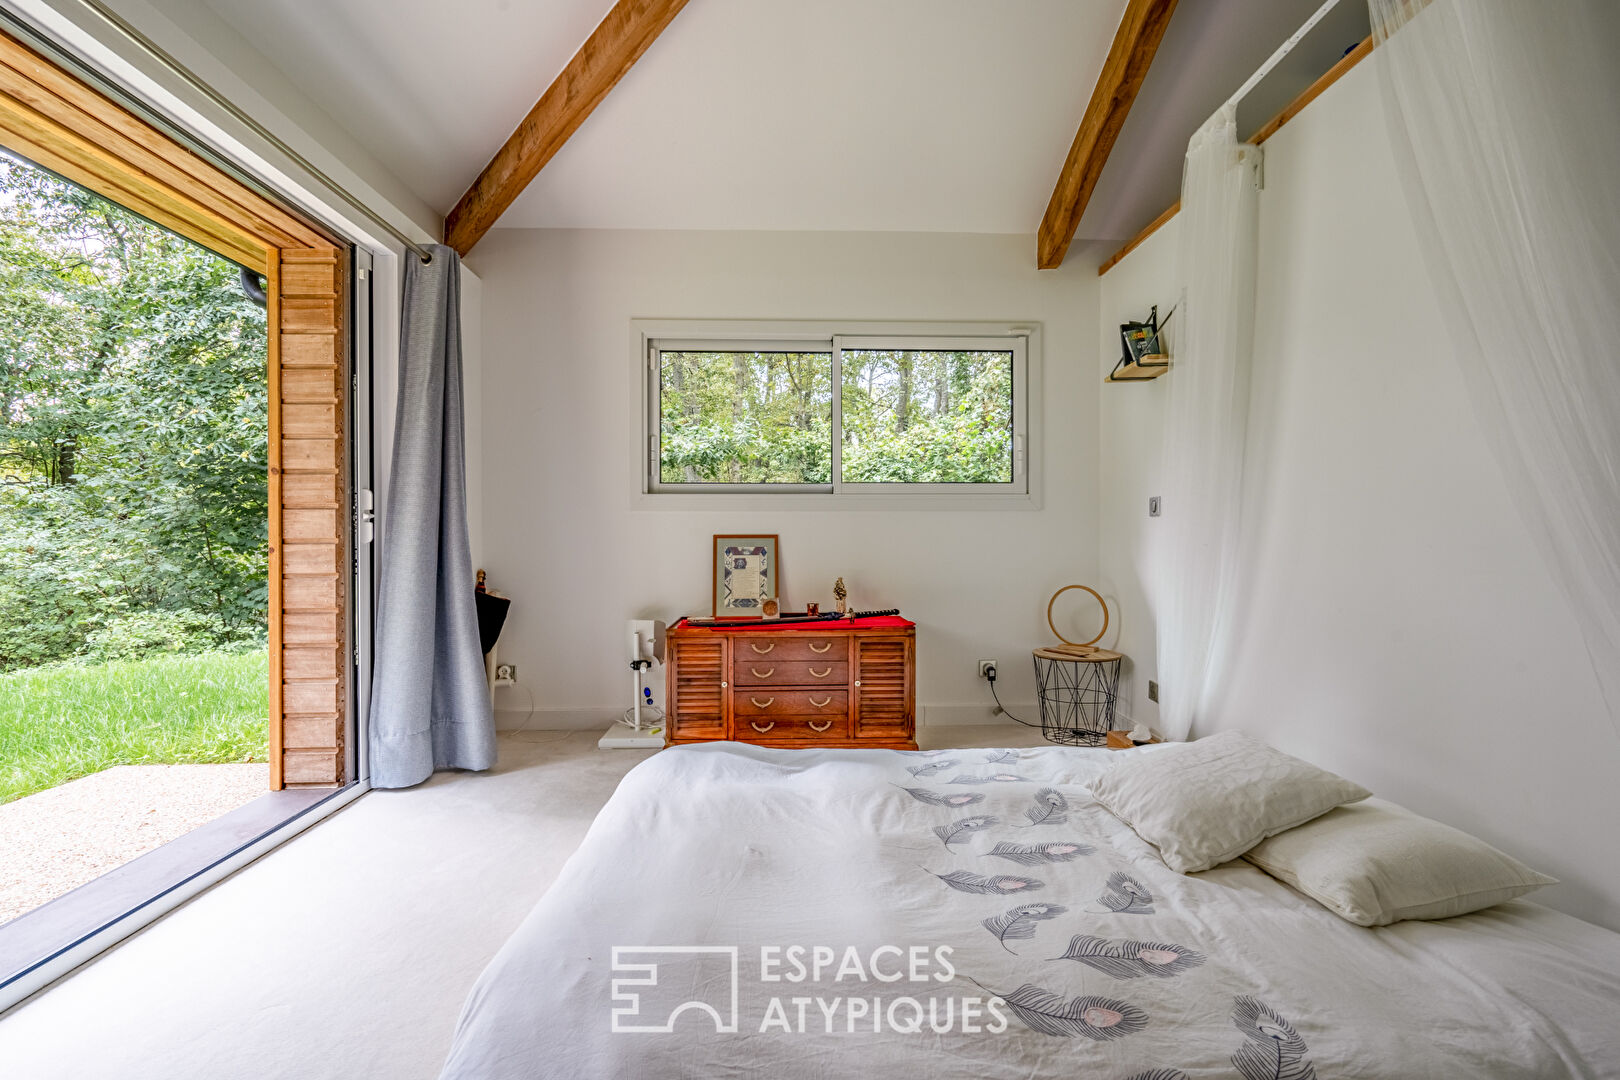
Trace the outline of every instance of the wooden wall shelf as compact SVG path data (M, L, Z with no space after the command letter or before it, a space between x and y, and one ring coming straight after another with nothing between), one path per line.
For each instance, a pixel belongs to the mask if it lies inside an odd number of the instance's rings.
M1166 373L1171 368L1171 359L1168 355L1151 354L1143 357L1139 362L1119 366L1105 378L1105 382L1131 382L1153 380Z

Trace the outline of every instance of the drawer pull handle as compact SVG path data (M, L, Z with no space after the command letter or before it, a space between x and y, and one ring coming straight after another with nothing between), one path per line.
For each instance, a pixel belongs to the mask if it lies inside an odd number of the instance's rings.
M774 672L774 668L770 668L763 672L761 672L756 668L751 668L750 670L754 677L762 679L769 678Z
M766 733L773 729L775 725L774 721L761 726L757 721L751 723L751 727L759 733Z
M809 703L818 708L822 708L829 704L831 700L830 696L820 701L817 701L813 698L809 698Z
M818 733L822 733L830 729L834 721L829 720L818 726L816 722L812 721L807 721L809 727Z
M756 643L750 642L750 648L757 654L763 655L771 652L775 646L774 642L766 645L762 648Z
M765 709L772 705L774 701L774 697L768 698L763 702L751 697L750 701L756 708Z
M819 654L827 653L832 647L833 642L828 642L820 643L819 648L817 643L809 641L808 646L812 652Z
M819 672L812 668L808 668L809 674L819 679L827 677L831 672L831 667L830 666Z

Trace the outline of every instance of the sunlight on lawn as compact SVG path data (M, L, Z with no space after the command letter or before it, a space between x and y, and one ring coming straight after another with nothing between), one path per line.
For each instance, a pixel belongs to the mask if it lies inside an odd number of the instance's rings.
M116 765L251 762L267 761L268 655L265 651L165 656L95 665L65 664L0 674L0 804Z

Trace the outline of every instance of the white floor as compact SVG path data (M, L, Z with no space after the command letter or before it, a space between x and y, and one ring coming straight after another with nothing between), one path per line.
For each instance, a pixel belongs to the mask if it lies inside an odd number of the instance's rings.
M597 751L597 732L522 731L502 734L500 766L490 775L442 774L410 791L372 792L0 1018L0 1074L9 1080L103 1077L175 1080L378 1078L409 1080L437 1076L463 999L479 972L553 880L624 772L653 751ZM1027 728L928 727L918 733L922 747L1040 745L1039 733Z

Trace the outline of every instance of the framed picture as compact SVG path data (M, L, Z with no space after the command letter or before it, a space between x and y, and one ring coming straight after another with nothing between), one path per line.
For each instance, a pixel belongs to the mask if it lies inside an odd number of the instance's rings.
M735 618L764 617L765 600L778 597L778 535L714 535L713 540L713 614L715 618Z

